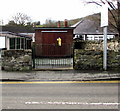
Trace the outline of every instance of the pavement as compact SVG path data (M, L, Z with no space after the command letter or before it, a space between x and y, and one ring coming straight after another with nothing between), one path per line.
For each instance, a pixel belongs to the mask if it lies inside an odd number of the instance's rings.
M103 80L119 80L120 78L120 72L104 71L88 71L72 70L74 69L70 70L59 70L53 71L55 70L47 71L49 70L43 71L38 71L22 72L12 72L2 71L0 68L0 80L3 81L86 81Z

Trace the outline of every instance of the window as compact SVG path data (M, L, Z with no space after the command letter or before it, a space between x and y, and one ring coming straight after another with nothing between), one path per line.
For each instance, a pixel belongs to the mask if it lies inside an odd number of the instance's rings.
M21 38L21 49L24 49L24 38Z
M20 42L20 38L16 38L17 40L16 39L17 43L16 45L18 50L19 48L20 50L20 44L21 46Z
M10 49L15 49L15 38L10 38Z

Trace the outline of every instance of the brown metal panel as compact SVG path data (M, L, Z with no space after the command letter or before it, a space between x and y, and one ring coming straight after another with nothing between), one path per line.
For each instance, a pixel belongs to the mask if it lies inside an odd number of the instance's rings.
M70 56L71 54L71 49L73 34L73 29L55 29L57 30L53 29L49 30L45 29L40 29L42 30L36 30L35 35L36 44L38 45L36 49L36 52L38 56L44 56L55 57ZM58 44L58 41L56 40L59 38L61 38L62 43L60 47ZM62 32L59 32L60 31Z

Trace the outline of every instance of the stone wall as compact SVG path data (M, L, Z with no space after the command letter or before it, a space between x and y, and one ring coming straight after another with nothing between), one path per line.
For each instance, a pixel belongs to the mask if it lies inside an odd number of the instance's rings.
M3 51L2 60L2 67L1 65L2 69L2 70L11 71L28 71L32 70L32 51L30 50L5 50Z
M75 49L74 52L74 67L75 69L90 70L103 70L103 43L99 41L98 42L92 41L94 42L90 41L84 41L84 46L79 46L83 48L81 49ZM110 41L108 42L107 61L108 70L118 70L116 71L120 70L120 43L116 41ZM82 43L83 45L83 40Z
M87 41L86 40L84 49L87 50L98 50L103 51L103 42L101 41ZM117 41L108 41L107 46L108 51L109 50L114 50L112 51L118 52L120 49L120 43Z

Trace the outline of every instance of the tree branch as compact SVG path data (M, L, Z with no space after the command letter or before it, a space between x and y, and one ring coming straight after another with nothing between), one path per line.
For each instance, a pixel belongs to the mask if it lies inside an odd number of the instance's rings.
M102 5L94 1L90 2L86 2L89 4L89 3L93 3L97 5L102 6Z
M117 25L117 20L115 16L112 11L108 8L108 9L112 16L114 20L116 25Z

